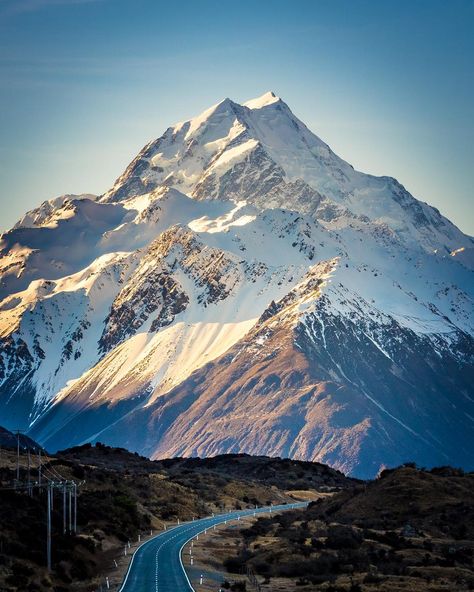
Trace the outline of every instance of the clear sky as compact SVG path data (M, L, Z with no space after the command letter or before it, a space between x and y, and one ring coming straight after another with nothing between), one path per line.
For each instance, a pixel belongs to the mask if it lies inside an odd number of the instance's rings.
M83 192L100 193L106 190L146 142L160 135L169 125L193 116L226 96L240 102L272 90L286 101L295 114L341 156L362 171L394 176L418 198L433 204L465 231L474 235L474 0L105 0L0 0L0 229L8 228L27 210L56 195Z

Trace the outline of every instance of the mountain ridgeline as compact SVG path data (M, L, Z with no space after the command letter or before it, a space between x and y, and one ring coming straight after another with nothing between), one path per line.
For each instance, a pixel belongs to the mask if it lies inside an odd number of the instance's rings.
M162 136L146 145L108 192L101 196L67 195L41 204L0 237L0 423L10 429L22 428L49 451L98 440L127 448L154 459L244 453L318 461L360 478L374 477L381 469L411 460L424 466L451 465L473 469L471 444L474 440L473 285L474 241L432 207L414 198L394 178L373 176L356 171L307 128L280 98L270 93L241 105L226 99L193 119L168 128Z

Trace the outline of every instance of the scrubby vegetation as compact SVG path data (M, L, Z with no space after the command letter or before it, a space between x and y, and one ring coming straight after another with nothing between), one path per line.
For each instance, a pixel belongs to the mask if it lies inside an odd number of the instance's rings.
M294 511L258 519L251 527L242 529L239 552L227 558L226 567L230 573L242 574L249 568L261 578L263 591L287 590L341 592L474 590L473 552L474 548L474 475L447 467L427 471L411 465L384 471L376 481L366 483L345 478L342 474L318 464L242 455L221 456L211 459L173 459L154 462L126 451L98 444L73 448L44 459L45 476L56 474L66 479L84 482L79 491L77 535L62 534L62 499L57 491L53 511L53 572L46 572L45 542L46 496L35 488L31 497L22 491L0 489L0 591L5 592L85 592L128 540L136 540L138 534L162 527L163 523L189 519L229 509L290 501L289 491L322 491L325 496L310 504L306 511ZM4 452L0 466L0 488L7 488L15 477L15 452ZM23 458L19 480L26 481L26 464ZM243 583L232 582L227 590Z
M305 511L288 512L271 518L262 518L243 532L239 555L227 558L226 567L232 573L241 573L249 566L267 580L262 590L273 590L271 582L284 577L298 590L350 591L403 590L449 591L474 590L474 569L473 564L474 542L474 475L446 467L428 471L409 465L394 470L384 471L376 481L358 485L312 503Z
M46 495L35 488L31 497L23 491L0 490L0 590L4 592L89 591L96 575L102 572L114 553L129 540L137 540L138 534L162 527L164 522L189 519L228 509L251 507L255 504L279 503L291 500L287 492L297 479L299 489L307 490L318 487L327 490L338 490L352 482L338 472L318 464L237 455L221 456L214 459L175 459L155 462L124 450L98 444L76 447L44 459L44 476L59 475L65 479L85 482L78 490L78 535L62 535L62 501L60 491L56 492L52 515L53 531L53 574L46 573ZM0 487L10 487L15 475L15 452L4 452L0 466ZM26 482L26 460L23 456L20 476L21 482ZM32 476L37 474L32 464Z

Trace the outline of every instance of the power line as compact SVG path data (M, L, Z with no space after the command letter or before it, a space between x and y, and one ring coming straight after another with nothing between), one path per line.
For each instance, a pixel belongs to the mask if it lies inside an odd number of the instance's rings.
M44 477L49 479L53 481L58 481L62 482L67 480L66 479L52 472L49 466L45 464L44 464L42 469ZM48 473L49 477L47 477L44 473Z
M20 430L17 430L16 471L16 477L12 487L0 487L0 491L9 491L13 490L18 492L25 491L31 497L33 493L33 487L37 486L39 491L46 490L46 559L48 572L52 570L52 513L54 509L54 492L56 488L62 491L62 499L63 503L62 512L62 526L63 534L66 534L66 526L68 521L70 535L77 533L77 488L86 481L78 482L64 478L49 461L43 462L41 455L41 448L31 447L28 442L22 448L27 453L27 476L26 483L20 482ZM38 481L33 483L31 477L31 458L30 447L38 454Z
M49 461L48 466L53 474L55 474L56 478L62 481L66 480L66 478L61 474L55 468L51 463L51 461Z

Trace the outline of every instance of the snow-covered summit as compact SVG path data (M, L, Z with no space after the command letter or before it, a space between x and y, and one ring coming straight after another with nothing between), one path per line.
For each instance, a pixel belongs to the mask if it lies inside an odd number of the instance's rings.
M474 243L435 209L415 199L393 178L368 175L354 170L352 166L334 154L327 144L309 130L272 91L240 105L227 98L192 119L168 128L163 136L149 143L101 200L107 202L116 201L142 194L162 185L174 187L196 199L231 199L245 200L263 207L285 207L318 216L317 207L324 206L326 224L340 227L357 217L390 227L403 242L423 248L429 252L448 254L461 248L472 249Z
M242 104L250 109L259 109L277 102L281 100L273 91L268 91L261 96L254 99L248 101Z
M168 128L161 137L147 144L103 197L66 195L41 204L0 237L0 424L16 428L22 425L51 450L97 438L155 456L243 451L320 460L367 477L375 474L382 463L415 460L469 465L470 452L463 443L474 438L472 394L474 337L472 263L473 241L433 208L415 199L392 177L374 177L354 170L303 124L274 92L241 104L225 98L196 117Z

